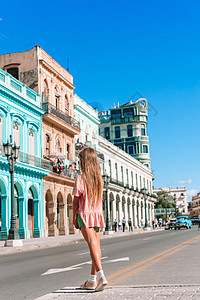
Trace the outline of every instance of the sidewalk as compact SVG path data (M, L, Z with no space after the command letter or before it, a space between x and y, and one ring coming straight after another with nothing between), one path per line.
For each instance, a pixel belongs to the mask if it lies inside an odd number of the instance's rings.
M195 300L200 300L200 285L175 285L143 286L112 286L106 287L104 291L100 292L96 292L83 290L73 287L67 287L57 291L35 299L36 300L57 300L55 299L63 300L68 299L73 300L77 299L90 300L98 299L101 300L105 299L114 300L125 300L129 299L150 300L162 300L166 299L171 300L186 300L190 299Z
M4 247L5 241L0 240L0 255L4 255L19 252L29 251L34 250L47 248L59 246L63 246L71 243L75 243L83 239L82 235L83 234L80 233L76 234L72 234L63 236L51 237L39 238L23 239L23 246L21 247ZM127 229L125 232L120 231L112 233L114 234L112 235L103 235L103 233L101 233L101 239L112 238L118 236L122 237L124 236L138 234L144 234L153 231L152 229L147 231L145 231L141 229L134 229L134 231L130 233ZM163 229L159 229L157 230L153 230L155 231L153 232L158 232Z

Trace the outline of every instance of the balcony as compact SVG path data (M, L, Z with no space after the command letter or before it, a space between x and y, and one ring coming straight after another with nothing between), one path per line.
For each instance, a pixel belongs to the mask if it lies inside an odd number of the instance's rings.
M53 123L64 130L66 130L71 133L70 134L74 135L79 134L80 130L80 123L70 116L64 113L59 109L50 103L48 102L43 102L42 105L42 109L46 112L43 117L48 120L52 125Z
M39 157L34 156L24 152L20 151L19 152L19 156L17 160L17 162L23 163L40 168L45 169L50 171L52 170L52 166L49 160L43 159ZM1 142L0 147L0 156L6 157L5 156L3 148L3 144Z

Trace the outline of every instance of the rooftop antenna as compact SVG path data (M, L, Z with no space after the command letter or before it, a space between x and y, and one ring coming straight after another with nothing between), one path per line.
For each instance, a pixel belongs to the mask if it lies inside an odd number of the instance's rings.
M69 71L69 58L68 56L67 63L67 71Z

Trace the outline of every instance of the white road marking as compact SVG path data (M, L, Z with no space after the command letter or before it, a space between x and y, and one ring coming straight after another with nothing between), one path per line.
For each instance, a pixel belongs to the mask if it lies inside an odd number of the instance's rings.
M153 238L150 237L148 238L142 239L145 240L151 240Z
M63 272L74 270L82 268L83 265L88 264L92 264L92 262L90 261L86 261L88 262L85 262L72 266L64 268L52 269L50 269L46 272L42 274L41 275L41 276L53 274ZM109 257L102 257L102 260L107 258Z
M117 262L122 261L129 261L129 257L126 257L122 258L116 259L105 261L104 264L107 263Z
M83 252L85 253L76 254L79 255L83 255L91 253L89 252Z

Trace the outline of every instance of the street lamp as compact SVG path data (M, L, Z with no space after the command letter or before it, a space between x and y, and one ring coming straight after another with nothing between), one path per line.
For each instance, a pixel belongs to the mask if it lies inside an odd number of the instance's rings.
M176 194L174 194L174 198L175 206L175 217L177 217L176 203Z
M5 246L22 246L22 240L20 240L19 234L16 225L16 211L14 197L14 167L16 163L16 161L19 155L19 147L12 143L12 137L10 134L10 142L8 141L7 143L3 144L5 155L8 161L10 169L11 181L11 225L8 234L8 238L5 243Z
M105 190L106 198L106 225L105 232L103 233L108 234L113 233L112 231L111 233L110 224L109 208L108 190L108 186L110 182L110 178L105 171L105 175L104 173L103 178L105 186L106 192Z
M145 227L143 228L148 229L149 225L147 221L147 202L146 204L147 200L147 189L146 188L142 188L141 191L144 196L145 206Z

